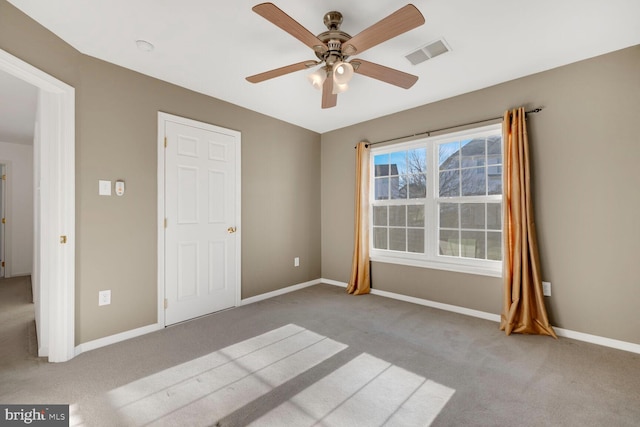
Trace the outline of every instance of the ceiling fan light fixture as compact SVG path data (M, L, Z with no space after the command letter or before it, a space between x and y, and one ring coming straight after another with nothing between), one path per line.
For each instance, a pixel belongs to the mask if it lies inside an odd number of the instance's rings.
M318 90L321 90L323 86L324 82L326 78L327 77L326 72L322 67L314 72L308 75L307 78L313 87Z
M344 62L337 62L333 68L333 73L334 83L337 85L346 85L351 79L354 73L354 68L350 63Z
M348 84L346 83L343 84L335 83L335 80L334 83L332 91L333 94L337 94L345 92L348 90Z

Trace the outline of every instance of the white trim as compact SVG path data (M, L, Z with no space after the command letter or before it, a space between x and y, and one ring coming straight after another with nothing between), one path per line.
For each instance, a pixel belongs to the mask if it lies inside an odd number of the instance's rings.
M241 300L241 304L242 306L250 304L268 299L285 294L302 289L315 285L322 283L321 279L314 280L291 286L255 296Z
M371 289L371 294L383 297L421 305L500 323L500 315L432 301L381 290ZM640 345L636 344L554 327L557 336L640 354ZM164 329L163 323L156 324L121 333L82 344L76 347L76 354L95 349L149 333ZM303 289L314 285L325 284L345 288L349 285L344 282L321 278L291 286L267 293L244 299L240 302L241 306L247 305Z
M319 280L322 283L345 288L345 290L348 286L348 283L341 282L329 279L325 279L323 278Z
M105 337L84 343L81 344L75 347L75 355L78 355L84 352L107 346L113 344L160 330L164 329L164 326L160 324L153 324L146 326L131 330Z
M598 345L617 349L634 353L640 354L640 344L637 344L608 338L574 331L556 327L554 327L554 330L558 336L586 342Z
M218 132L222 130L235 134L236 139L235 150L235 180L236 184L235 205L236 216L235 220L236 234L235 256L236 260L236 284L235 307L241 305L242 286L241 267L242 253L241 249L242 235L241 212L242 185L241 180L241 132L215 125L186 118L158 111L157 133L158 141L157 164L157 278L157 324L166 325L164 304L165 294L165 230L164 226L165 216L165 142L165 123L169 121L180 124Z
M482 260L483 265L471 265L477 260L471 259L466 259L466 264L451 262L440 262L429 259L412 259L410 254L404 257L400 256L395 257L390 254L381 254L378 250L372 249L370 259L373 262L385 263L408 266L423 268L434 269L459 273L480 275L499 278L503 277L502 270L502 261L498 262L494 268L491 268L491 263L497 263L494 261Z
M371 288L371 294L421 305L453 312L496 322L500 323L500 315L437 302L376 289ZM576 340L621 350L630 352L640 354L640 344L632 343L589 334L574 331L556 327L553 328L557 336ZM349 284L328 279L320 279L321 283L329 284L342 287L348 286Z
M41 220L39 237L33 239L40 249L39 264L33 267L37 270L36 277L40 280L39 317L41 323L39 341L39 356L48 356L49 362L61 362L69 360L75 356L75 160L75 92L74 88L0 49L0 70L12 75L39 88L40 138L38 138L40 154L33 157L40 159L40 164L34 166L39 170L40 184L40 210L47 214L38 216ZM62 235L67 236L67 244L59 244Z
M496 322L500 322L500 315L485 312L448 304L428 300L389 292L375 289L371 289L372 294L394 299L421 305L465 315L492 321Z
M164 231L165 211L165 148L164 144L165 134L165 126L166 118L164 113L158 112L157 128L157 134L158 141L157 150L157 325L165 325L165 311L164 306L165 294L165 290L164 286L165 282L165 235Z

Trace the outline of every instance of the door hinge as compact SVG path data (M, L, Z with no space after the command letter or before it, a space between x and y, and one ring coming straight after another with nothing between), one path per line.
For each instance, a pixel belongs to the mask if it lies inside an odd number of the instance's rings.
M67 237L66 235L62 235L61 237L60 235L60 243L62 244L66 244L67 242Z
M3 223L1 224L6 224L6 218L2 218L1 222Z
M165 135L164 142L164 147L166 148L168 145L167 138Z
M164 220L164 228L167 228L168 226L168 221L166 217Z
M167 309L168 307L168 300L166 297L164 300L164 308Z
M6 174L3 174L2 176L2 180L5 181L6 181Z
M4 267L5 267L5 263L6 262L2 261L1 266Z

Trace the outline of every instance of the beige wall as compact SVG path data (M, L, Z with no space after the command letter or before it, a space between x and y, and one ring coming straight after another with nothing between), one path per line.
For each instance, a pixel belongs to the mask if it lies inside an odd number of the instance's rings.
M501 116L506 109L522 105L528 108L544 106L543 112L529 116L528 126L532 151L534 201L541 255L543 279L552 283L552 296L546 299L552 324L562 328L640 344L640 261L640 228L637 214L640 210L640 176L638 169L640 146L638 123L640 116L640 45L624 50L331 132L322 135L322 274L324 278L345 282L349 279L353 230L354 144L360 140L373 142L433 129ZM500 279L378 263L372 263L372 281L375 288L492 313L500 313L502 293Z
M240 131L242 135L242 297L245 298L320 278L320 135L315 133L224 102L165 83L79 53L4 1L0 0L0 48L73 86L76 91L76 186L77 221L76 288L76 340L78 344L155 323L157 298L156 225L157 177L157 112L161 111ZM127 192L125 197L100 197L97 193L98 179L126 180ZM101 307L97 305L98 290L112 289L112 305ZM300 267L293 267L294 256L300 256Z
M636 123L640 113L640 46L635 47L322 135L82 55L7 3L0 0L0 48L76 88L76 144L77 202L76 343L82 343L156 322L156 127L158 110L237 130L242 133L242 294L245 298L321 277L346 282L349 276L353 230L353 204L354 144L361 139L375 141L501 115L506 108L546 106L544 111L529 118L534 176L533 183L544 279L552 282L554 295L547 300L552 323L560 327L640 344L640 317L635 313L640 305L640 232L635 215L640 208L639 175L636 167L640 146ZM499 279L375 263L373 267L373 283L376 288L499 314L502 288ZM126 179L128 197L103 199L97 196L97 179ZM97 307L97 291L112 288L112 305ZM293 268L293 256L301 257L301 267Z

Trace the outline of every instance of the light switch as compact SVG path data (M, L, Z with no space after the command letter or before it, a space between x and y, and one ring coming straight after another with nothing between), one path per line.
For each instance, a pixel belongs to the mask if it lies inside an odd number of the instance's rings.
M106 196L111 196L111 181L105 180L99 180L99 195Z

